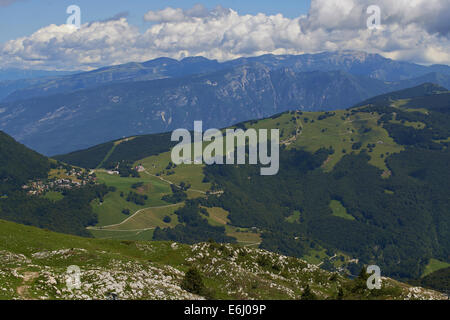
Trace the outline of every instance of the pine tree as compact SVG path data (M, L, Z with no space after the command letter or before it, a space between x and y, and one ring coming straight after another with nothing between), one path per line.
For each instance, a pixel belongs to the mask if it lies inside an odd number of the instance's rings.
M193 268L192 268L187 271L183 280L181 286L182 289L194 294L200 294L204 293L205 289L205 287L200 273L197 269Z
M343 300L344 296L344 293L342 287L339 287L338 291L337 300Z
M315 294L311 291L309 284L308 284L304 290L301 296L301 300L316 300L317 298Z

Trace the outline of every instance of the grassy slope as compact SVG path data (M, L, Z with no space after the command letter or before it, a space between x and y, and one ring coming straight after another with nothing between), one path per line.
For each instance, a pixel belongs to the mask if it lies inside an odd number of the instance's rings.
M211 185L208 183L202 183L204 177L203 170L203 165L195 164L197 165L188 165L182 164L173 169L167 170L166 168L171 160L171 152L166 152L155 156L151 156L147 158L137 161L136 164L142 164L146 169L149 173L154 175L159 174L159 176L165 179L174 183L178 184L183 181L187 183L190 183L192 188L205 192L210 189ZM175 174L167 175L168 171L173 171Z
M301 260L277 255L265 251L228 245L208 244L199 244L192 246L162 242L141 242L89 239L55 233L0 220L0 262L2 266L0 273L0 299L106 299L111 292L117 294L120 299L194 299L199 297L182 290L179 286L186 270L191 267L196 267L201 272L210 297L221 299L298 299L304 287L309 284L315 294L324 299L336 297L338 287L343 287L347 299L368 299L444 298L436 293L419 289L417 293L413 293L408 286L388 279L383 281L384 289L380 292L352 292L353 284L350 280L337 276L335 280L330 280L331 274ZM72 265L79 266L81 273L81 288L69 291L66 285L66 269Z
M116 191L108 193L101 205L99 202L93 203L94 210L98 214L99 218L98 226L101 226L120 223L129 216L122 213L122 209L129 209L133 213L141 209L148 207L168 205L169 204L160 199L162 196L171 193L169 185L152 176L143 175L139 178L125 178L114 175L107 174L106 172L97 171L96 174L100 183L104 183L108 186L116 187ZM144 206L139 206L132 202L127 202L126 197L130 191L149 196ZM132 185L139 182L144 182L144 187L141 191L132 189ZM119 196L123 191L124 197Z
M378 125L377 122L380 116L377 114L357 113L351 115L346 111L336 111L335 116L319 121L318 118L322 113L305 113L300 117L303 121L303 129L301 134L297 139L295 143L295 147L302 147L309 151L314 152L321 148L329 148L331 145L335 151L324 166L325 170L330 171L341 159L347 153L354 152L359 154L360 150L352 150L352 145L358 142L362 143L362 150L369 144L375 144L375 147L370 155L371 159L369 163L383 170L387 170L385 162L381 157L382 154L399 152L404 149L395 143L389 136L387 131ZM364 127L372 130L366 133L362 132ZM308 122L305 122L305 118L308 118Z
M352 215L348 214L346 209L342 204L342 203L336 200L332 200L330 204L330 208L332 209L333 213L333 215L346 219L351 220L355 220L355 219Z
M445 262L440 261L436 259L430 259L430 260L426 267L422 276L423 277L425 277L430 274L436 271L450 267L450 264Z
M232 226L228 218L229 212L221 208L216 207L212 208L205 208L208 212L209 216L204 216L212 226L224 226L225 228L226 235L233 237L237 239L237 243L246 246L258 246L261 242L261 234L255 231L251 230L247 228L240 228Z

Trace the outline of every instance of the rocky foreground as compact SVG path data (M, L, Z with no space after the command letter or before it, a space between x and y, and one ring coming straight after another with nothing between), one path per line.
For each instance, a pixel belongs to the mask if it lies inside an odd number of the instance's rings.
M444 295L433 291L407 285L387 278L382 278L382 290L367 290L364 277L353 280L323 270L300 259L284 256L258 249L213 243L203 243L190 246L176 243L120 241L88 239L65 235L3 221L0 222L0 299L162 299L366 299L446 299ZM71 269L80 272L70 273Z

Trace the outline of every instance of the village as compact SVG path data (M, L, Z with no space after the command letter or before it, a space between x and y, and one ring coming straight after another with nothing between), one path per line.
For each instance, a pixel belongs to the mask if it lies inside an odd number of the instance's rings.
M44 180L31 181L22 187L23 190L26 190L29 195L43 195L50 191L61 192L91 184L95 184L97 179L93 171L89 172L80 168L70 167L62 165L58 167L50 170L48 178Z

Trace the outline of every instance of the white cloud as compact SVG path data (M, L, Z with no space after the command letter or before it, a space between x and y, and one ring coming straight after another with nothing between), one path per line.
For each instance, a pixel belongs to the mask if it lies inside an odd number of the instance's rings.
M154 12L155 11L150 11L145 14L144 18L146 21L157 22L161 23L162 22L181 22L186 19L186 18L182 9L178 8L174 9L174 8L169 7L165 9L160 11Z
M218 6L212 10L208 10L204 5L200 4L196 4L192 8L185 10L178 8L173 8L169 7L165 9L158 11L151 11L147 12L144 16L144 20L151 22L180 22L190 20L194 18L207 18L222 17L228 15L232 10L221 7L223 6Z
M148 11L143 18L152 24L142 34L123 17L84 25L78 30L71 26L63 25L51 25L41 29L29 36L9 41L0 46L0 66L32 67L66 69L90 69L105 65L147 60L161 56L177 58L199 55L214 59L225 60L243 56L252 56L266 53L293 54L331 50L360 50L380 53L387 57L423 63L441 63L450 64L450 1L433 0L312 0L311 8L307 16L290 19L280 15L240 15L233 10L220 7L210 10L201 5L197 5L190 9L168 8L158 11ZM367 17L366 8L373 4L380 5L382 16L382 30L368 30L366 24Z

